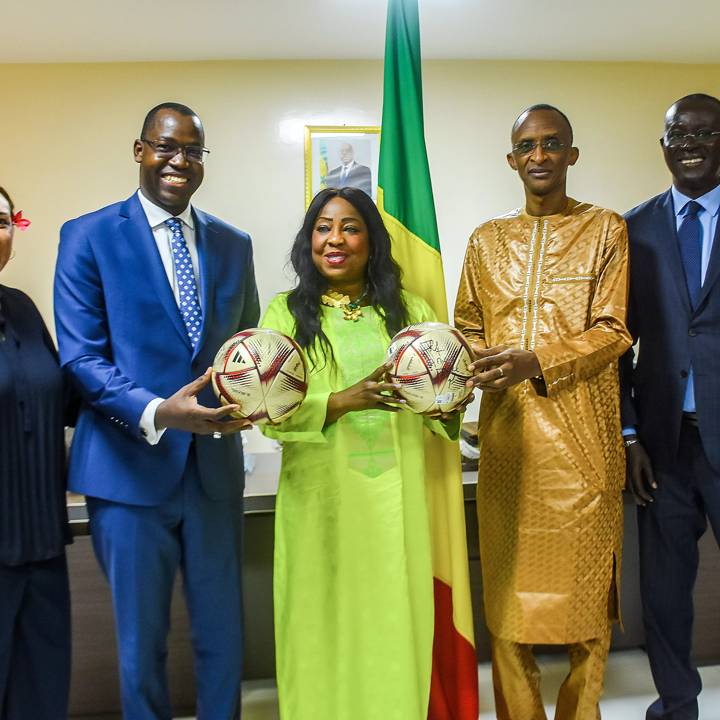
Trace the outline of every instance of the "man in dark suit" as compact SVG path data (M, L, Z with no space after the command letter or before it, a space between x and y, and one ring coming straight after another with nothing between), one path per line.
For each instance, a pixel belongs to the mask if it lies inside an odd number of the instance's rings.
M325 178L325 185L329 188L354 187L359 189L366 193L368 196L372 196L372 190L371 171L369 167L357 163L354 158L354 151L353 147L350 143L344 142L339 149L341 164L331 170Z
M641 587L647 650L659 697L647 710L647 720L682 720L698 718L697 697L701 689L700 677L690 657L693 614L692 593L698 566L697 543L709 523L720 544L720 245L718 218L720 203L720 100L697 93L678 100L666 113L662 149L673 180L672 188L626 214L629 233L631 280L628 324L635 340L640 340L636 368L631 349L621 363L622 414L628 467L628 484L638 503Z
M164 103L149 112L133 151L140 168L140 189L132 197L66 223L61 230L55 289L56 324L62 364L70 372L84 400L72 447L69 487L86 495L95 554L111 585L119 646L123 714L131 720L165 720L172 717L165 670L171 594L176 571L181 568L191 623L197 677L198 717L205 720L228 720L239 717L242 655L240 546L244 478L241 439L237 431L247 426L246 421L227 419L236 406L217 408L206 371L220 345L234 332L258 324L259 308L249 235L189 205L204 175L204 131L198 116L184 104Z

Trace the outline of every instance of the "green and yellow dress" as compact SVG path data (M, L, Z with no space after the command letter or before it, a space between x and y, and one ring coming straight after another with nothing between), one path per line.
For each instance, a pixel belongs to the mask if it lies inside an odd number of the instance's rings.
M321 325L333 348L334 359L310 368L308 395L300 409L282 425L263 427L265 434L283 442L283 460L276 506L274 594L278 686L281 720L426 720L428 712L434 621L430 533L424 474L424 426L447 437L457 435L460 418L447 425L404 410L398 413L376 410L350 412L324 429L328 396L355 384L385 362L390 339L381 318L372 307L364 307L359 321L346 321L342 309L321 306ZM261 324L294 337L296 324L287 307L286 293L274 297ZM435 319L432 310L421 298L404 294L412 323Z

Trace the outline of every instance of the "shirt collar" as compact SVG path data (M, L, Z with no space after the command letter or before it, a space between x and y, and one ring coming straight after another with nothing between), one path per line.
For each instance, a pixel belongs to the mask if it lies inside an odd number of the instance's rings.
M712 216L717 216L720 210L720 184L706 194L694 199L697 202ZM685 215L685 206L693 199L684 195L673 185L671 190L674 206L675 216Z
M165 223L165 221L172 217L176 217L191 229L194 229L194 224L192 212L192 206L188 205L182 213L174 216L145 197L145 196L140 188L137 193L138 199L144 211L151 229L154 229Z

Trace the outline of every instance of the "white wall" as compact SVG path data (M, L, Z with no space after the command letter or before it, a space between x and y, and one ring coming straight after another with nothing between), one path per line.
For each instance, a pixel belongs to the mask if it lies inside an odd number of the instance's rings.
M16 236L17 256L2 273L1 282L27 289L50 320L51 287L58 228L64 220L130 195L137 185L137 170L130 151L146 109L161 100L179 100L193 106L205 122L210 155L204 184L196 196L196 204L251 232L255 241L257 274L263 303L291 282L282 271L291 241L303 215L303 125L308 124L380 124L382 95L382 63L374 62L238 62L42 65L0 65L0 82L6 98L0 137L0 180L33 221L32 229ZM642 64L434 61L425 63L426 133L446 271L449 302L453 302L467 236L479 222L522 203L521 185L505 162L510 124L523 107L540 101L558 104L572 119L582 159L571 171L570 193L623 211L666 187L668 180L658 145L664 109L677 97L695 90L720 94L720 66Z

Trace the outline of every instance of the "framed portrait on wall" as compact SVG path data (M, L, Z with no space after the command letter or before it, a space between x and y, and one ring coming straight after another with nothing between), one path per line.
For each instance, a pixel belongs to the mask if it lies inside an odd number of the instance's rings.
M305 204L307 208L316 193L325 188L334 188L351 186L364 190L375 202L377 198L377 190L380 138L380 126L305 126Z

